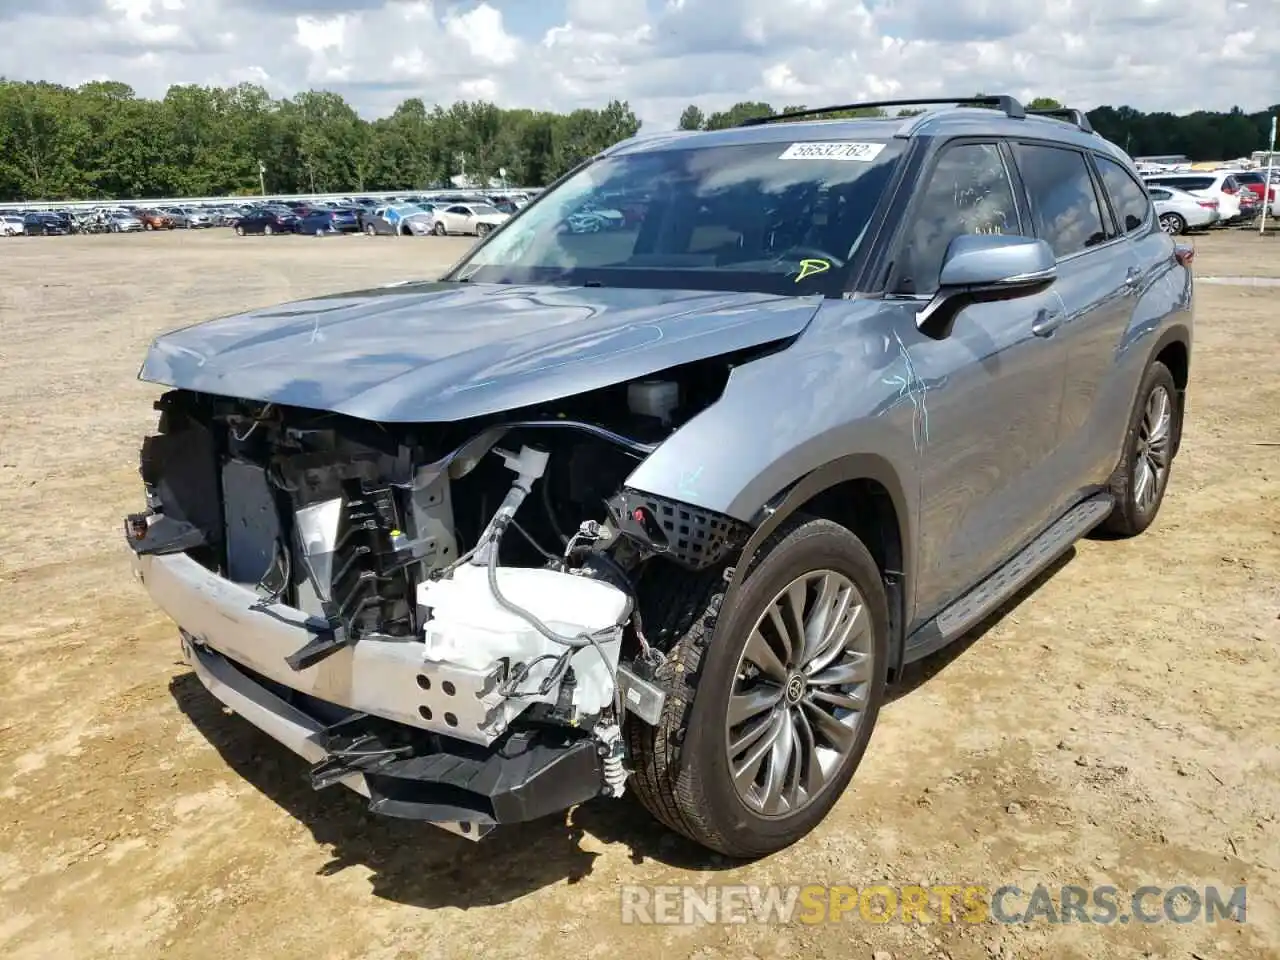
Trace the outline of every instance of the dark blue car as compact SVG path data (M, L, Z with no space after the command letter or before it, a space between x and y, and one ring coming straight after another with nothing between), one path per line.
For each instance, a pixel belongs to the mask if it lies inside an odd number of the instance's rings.
M299 218L294 225L295 232L300 234L321 235L328 233L355 233L360 231L360 224L357 214L354 210L345 209L329 210L314 210Z

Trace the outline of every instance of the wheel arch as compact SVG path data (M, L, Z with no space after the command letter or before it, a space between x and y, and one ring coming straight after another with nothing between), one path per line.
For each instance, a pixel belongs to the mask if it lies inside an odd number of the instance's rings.
M890 665L894 672L900 663L902 643L911 613L910 602L914 580L913 513L903 482L888 460L872 453L852 454L830 461L802 476L767 501L750 523L754 528L732 569L723 601L724 607L733 602L764 543L788 520L798 516L827 519L846 527L862 540L879 567L889 601L890 625Z
M1157 340L1151 349L1145 369L1155 362L1160 362L1169 369L1177 389L1178 421L1180 425L1185 417L1186 401L1186 392L1189 381L1189 371L1191 348L1191 334L1189 328L1181 324L1177 324L1166 329ZM1183 430L1179 429L1175 434L1172 453L1176 455L1179 449Z

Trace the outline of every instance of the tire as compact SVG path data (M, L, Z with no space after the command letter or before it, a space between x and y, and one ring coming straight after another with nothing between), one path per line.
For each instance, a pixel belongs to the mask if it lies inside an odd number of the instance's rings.
M273 234L274 230L271 224L265 224L263 230L264 235L269 236Z
M627 719L627 733L634 788L639 800L660 822L705 847L733 858L755 858L781 850L802 838L822 821L843 792L864 754L884 695L888 657L888 608L881 575L867 548L848 530L827 520L800 519L787 524L764 545L730 609L721 609L726 585L720 571L699 576L666 565L648 570L641 583L640 602L650 641L667 654L655 677L669 691L660 722L656 728L633 716ZM742 733L756 721L755 729L788 729L797 737L800 727L788 722L776 727L780 717L813 716L808 707L789 705L796 674L773 686L761 673L755 680L742 679L744 655L757 624L788 585L817 570L835 574L861 593L862 628L858 631L869 657L859 679L863 703L859 720L847 734L847 750L812 797L791 810L766 814L736 787L731 769L730 736L765 743ZM733 692L742 683L753 693L768 687L779 699L766 711L731 732L728 712ZM832 668L822 664L815 677ZM754 783L747 792L761 791Z
M434 224L433 233L437 236L443 237L448 235L447 227L441 222Z
M143 227L145 231L149 231L153 230L153 225L149 222L144 222Z
M1181 235L1186 231L1187 225L1185 219L1179 214L1170 212L1160 216L1159 221L1161 229L1167 234L1173 236Z
M246 234L245 228L241 225L237 224L234 228L236 235L243 238Z
M1167 488L1174 457L1181 438L1183 410L1173 376L1163 363L1154 360L1144 374L1126 433L1121 458L1108 486L1116 504L1112 512L1099 527L1100 532L1119 537L1132 537L1144 532L1157 516ZM1162 428L1156 423L1156 441L1150 439L1153 409L1161 406L1160 395L1167 405L1167 420ZM1147 491L1142 481L1143 476L1155 479L1156 486L1153 494ZM1152 470L1152 464L1162 460L1163 470Z
M371 223L365 226L365 232L368 236L372 237L376 235L376 230L374 225Z
M487 237L491 231L491 226L487 224L477 224L476 229L476 235L478 239L483 239Z

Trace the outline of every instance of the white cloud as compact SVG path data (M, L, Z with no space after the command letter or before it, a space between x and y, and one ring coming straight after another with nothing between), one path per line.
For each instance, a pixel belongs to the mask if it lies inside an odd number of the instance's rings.
M1053 96L1080 107L1127 104L1148 110L1259 109L1280 96L1280 29L1273 28L1276 0L1056 0L1048 5L991 0L537 0L200 0L0 0L0 35L6 36L5 76L76 84L106 76L129 83L144 95L160 96L171 83L260 82L277 97L320 85L336 89L367 116L387 113L409 95L446 104L460 97L493 99L502 105L566 110L625 98L650 127L670 127L689 102L713 112L740 100L816 104L882 97L965 95L980 91Z
M465 13L446 15L445 30L448 38L462 45L473 60L498 67L509 65L518 58L520 41L505 31L501 12L485 3ZM444 55L450 55L445 51L440 51Z

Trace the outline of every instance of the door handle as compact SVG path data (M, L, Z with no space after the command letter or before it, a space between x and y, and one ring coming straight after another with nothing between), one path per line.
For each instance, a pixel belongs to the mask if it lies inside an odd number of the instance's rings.
M1124 286L1126 292L1131 292L1137 288L1141 275L1140 269L1130 266L1127 271Z
M1043 307L1037 312L1031 328L1033 334L1039 337L1050 337L1065 320L1065 313L1060 311L1051 311Z

